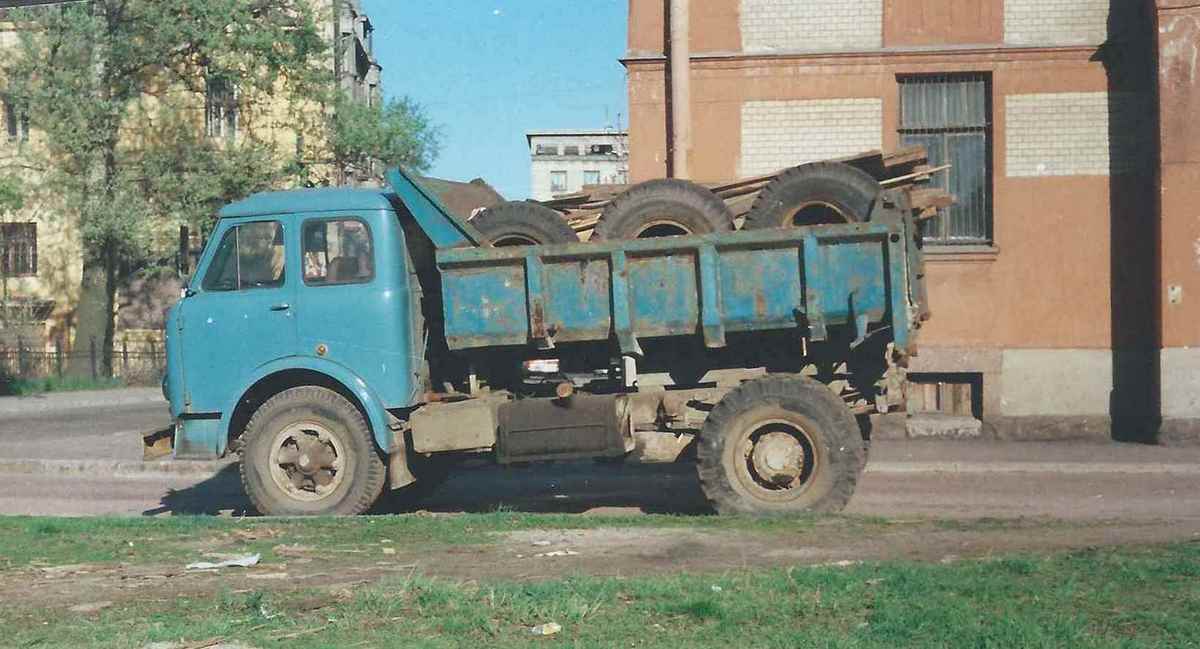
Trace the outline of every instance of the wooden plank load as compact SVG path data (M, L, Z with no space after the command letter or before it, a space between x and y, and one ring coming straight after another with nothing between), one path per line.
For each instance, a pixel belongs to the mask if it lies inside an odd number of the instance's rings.
M885 189L898 189L907 193L915 216L920 220L935 217L939 210L954 204L956 198L944 190L929 183L936 174L946 171L951 166L930 167L925 147L913 146L886 153L877 150L835 160L859 168L877 179ZM629 185L595 185L584 187L582 191L556 197L540 204L560 212L582 239L588 239L603 210L617 196L627 189ZM730 182L704 184L725 202L736 219L740 220L749 212L760 191L785 170L774 173Z

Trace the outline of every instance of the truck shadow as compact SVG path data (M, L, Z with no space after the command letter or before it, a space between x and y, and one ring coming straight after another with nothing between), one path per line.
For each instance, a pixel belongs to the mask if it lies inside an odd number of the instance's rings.
M494 466L458 470L448 479L415 501L400 494L386 494L370 513L378 515L400 514L421 511L442 513L511 511L533 513L635 512L699 515L711 514L712 510L702 492L692 464L654 466L592 462L588 461L513 467ZM243 516L257 514L242 491L237 465L231 464L209 478L189 487L167 491L161 499L160 506L144 511L147 516L174 514Z

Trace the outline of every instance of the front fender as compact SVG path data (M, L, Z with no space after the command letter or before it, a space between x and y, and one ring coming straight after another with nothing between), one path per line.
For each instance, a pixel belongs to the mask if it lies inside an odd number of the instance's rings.
M236 392L237 397L223 409L219 428L226 433L218 440L218 455L222 455L226 452L228 443L228 434L233 414L242 398L255 384L271 375L290 370L307 370L325 375L336 381L357 397L366 412L376 443L383 452L389 452L392 440L387 410L373 389L359 376L347 367L329 360L311 357L288 357L269 362L259 367L239 388Z

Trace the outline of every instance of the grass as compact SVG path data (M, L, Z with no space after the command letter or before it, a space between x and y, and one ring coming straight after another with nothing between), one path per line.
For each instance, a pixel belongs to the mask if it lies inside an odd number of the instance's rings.
M626 579L575 577L535 583L504 582L456 583L414 576L387 579L353 591L221 592L214 595L134 602L109 608L93 616L43 609L19 609L19 603L0 603L0 623L8 647L139 647L154 641L224 638L260 647L523 647L531 645L585 647L816 647L841 648L950 647L1079 647L1088 648L1195 647L1200 642L1200 545L1195 543L1155 548L1089 551L1049 556L1024 555L951 564L880 563L841 568L825 567L746 571L717 575L677 575ZM562 633L550 638L533 638L528 628L550 621L563 625Z
M707 530L733 530L791 535L820 531L823 526L835 526L840 533L864 534L900 524L876 518L856 516L819 516L776 518L649 515L617 517L594 517L500 511L492 513L437 516L418 515L315 519L240 519L183 516L155 518L70 518L0 517L0 569L16 569L34 565L138 563L158 563L194 560L199 549L263 554L265 558L275 558L274 548L281 544L299 544L318 549L356 550L378 545L383 540L419 547L489 544L502 533L525 530L584 529L603 527L650 528L683 528Z
M64 377L53 376L44 378L32 379L17 379L0 376L0 396L26 396L45 393L116 389L128 386L123 380L118 378Z

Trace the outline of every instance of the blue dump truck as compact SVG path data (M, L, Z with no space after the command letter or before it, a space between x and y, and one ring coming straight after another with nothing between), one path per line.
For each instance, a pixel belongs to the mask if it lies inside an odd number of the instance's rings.
M769 192L775 216L752 213L743 229L687 210L713 203L707 189L678 180L630 190L618 230L611 222L585 243L553 238L564 222L536 222L547 209L531 203L506 204L470 220L450 213L419 181L399 170L388 173L389 189L317 189L258 194L223 209L184 294L168 315L166 394L175 423L170 438L177 459L210 459L238 452L244 489L260 512L270 515L353 515L366 511L387 491L397 498L414 498L458 466L593 459L648 463L693 462L705 493L718 512L759 513L838 510L849 500L865 462L870 415L901 407L906 359L913 353L915 332L926 315L918 225L903 195L857 177L858 189L837 184L850 173L827 163L801 170L791 192ZM845 217L815 224L799 218L816 208ZM502 246L493 232L500 222L518 224ZM631 208L648 227L627 227ZM777 217L783 201L793 219ZM748 227L765 219L780 227Z

